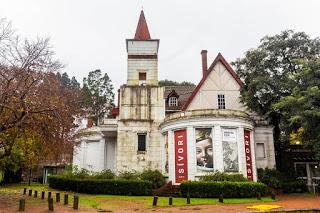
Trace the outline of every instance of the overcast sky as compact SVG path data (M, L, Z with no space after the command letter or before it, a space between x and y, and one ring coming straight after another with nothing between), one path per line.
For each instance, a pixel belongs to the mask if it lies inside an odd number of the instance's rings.
M160 39L159 58L159 79L168 79L178 81L190 81L197 84L201 77L201 60L200 53L202 49L208 49L208 66L220 51L227 61L231 62L242 56L246 50L256 47L263 36L276 34L285 29L293 29L297 31L304 31L312 37L320 37L320 0L314 0L197 0L59 0L0 0L0 17L10 19L18 34L31 38L38 36L51 38L51 43L57 56L66 66L64 70L71 76L75 76L79 81L91 71L97 69L107 72L116 88L125 83L127 68L125 39L134 37L140 11L143 7L152 38Z

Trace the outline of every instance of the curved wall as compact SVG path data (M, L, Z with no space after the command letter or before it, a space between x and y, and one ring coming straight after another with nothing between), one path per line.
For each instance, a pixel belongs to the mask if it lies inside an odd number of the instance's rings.
M164 135L164 146L162 158L163 171L166 171L169 177L175 184L185 180L195 180L210 171L238 172L256 181L256 167L254 155L254 143L253 138L254 123L248 115L242 111L230 110L194 110L180 113L175 113L169 116L160 126L162 134ZM248 134L250 138L245 139L245 134ZM247 147L244 145L247 141ZM251 172L252 177L249 177Z

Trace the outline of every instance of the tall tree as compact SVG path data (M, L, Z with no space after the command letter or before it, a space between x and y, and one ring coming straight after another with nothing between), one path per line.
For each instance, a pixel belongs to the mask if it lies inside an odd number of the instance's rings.
M114 99L113 86L111 80L107 74L108 73L102 74L101 70L98 69L93 71L89 72L88 77L83 79L83 85L82 92L84 99L85 104L87 107L88 111L91 115L96 125L98 125L100 119L102 119L105 115L109 113L111 108L114 106Z
M320 161L320 90L320 60L310 60L303 62L299 72L293 75L293 79L296 83L293 89L293 93L290 95L282 98L273 106L275 110L279 110L280 113L286 118L289 123L289 132L291 132L291 136L297 136L296 140L305 145L313 150L317 157Z
M241 92L241 101L251 110L268 119L274 127L274 132L275 146L277 153L276 158L279 165L282 151L286 148L289 136L288 131L288 123L280 111L274 108L273 104L279 102L281 98L291 95L296 84L293 75L300 71L301 63L301 59L308 60L319 58L320 54L320 42L319 38L313 39L303 32L295 32L291 30L287 30L273 36L267 36L261 39L261 43L257 48L249 50L245 53L245 57L233 63L237 72L244 81L245 85Z
M7 157L12 156L12 151L20 148L25 150L23 156L24 162L31 167L31 157L40 157L39 153L45 154L46 159L53 159L63 152L72 150L72 131L74 127L74 116L81 113L79 91L75 89L62 87L57 77L53 72L62 68L61 62L54 59L54 53L48 39L37 38L36 40L21 39L13 34L11 30L1 27L0 29L6 29L7 36L0 36L0 161ZM0 22L4 26L10 26Z

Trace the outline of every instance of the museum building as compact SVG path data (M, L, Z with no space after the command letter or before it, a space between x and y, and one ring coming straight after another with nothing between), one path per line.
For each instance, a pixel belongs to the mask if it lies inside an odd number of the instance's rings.
M275 157L273 137L273 127L254 113L247 111L240 101L240 93L243 83L229 64L220 53L216 57L208 68L207 63L207 50L201 50L202 68L197 71L192 71L196 75L202 75L202 79L197 86L169 86L163 87L158 85L158 60L159 40L151 38L143 10L140 16L134 39L126 39L127 55L127 82L118 89L118 106L112 110L113 118L106 118L97 126L89 127L81 131L82 136L74 149L73 164L79 167L94 171L109 169L115 172L150 169L159 169L174 185L186 180L195 180L211 171L219 171L231 173L241 173L250 180L257 181L257 168L275 168Z

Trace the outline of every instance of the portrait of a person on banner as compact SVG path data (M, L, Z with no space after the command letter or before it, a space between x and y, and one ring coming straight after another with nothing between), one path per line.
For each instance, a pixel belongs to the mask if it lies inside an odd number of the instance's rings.
M200 171L212 171L214 170L213 161L213 142L211 134L212 130L211 128L199 128L195 130L196 136L196 151L197 165L197 169Z

